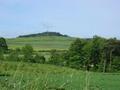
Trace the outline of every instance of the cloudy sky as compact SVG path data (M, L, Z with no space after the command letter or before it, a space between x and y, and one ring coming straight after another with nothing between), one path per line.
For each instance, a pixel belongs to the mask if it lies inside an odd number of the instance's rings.
M0 0L0 36L5 37L15 37L22 34L26 34L42 32L47 31L54 31L59 32L73 36L84 37L91 37L94 35L98 35L106 37L115 37L120 38L120 1L118 0Z

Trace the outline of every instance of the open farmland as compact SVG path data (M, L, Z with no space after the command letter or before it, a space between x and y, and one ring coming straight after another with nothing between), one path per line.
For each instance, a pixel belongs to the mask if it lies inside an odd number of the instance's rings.
M14 49L19 47L20 48L27 44L28 44L32 45L34 49L38 51L39 50L49 50L53 49L62 50L67 50L72 42L76 39L71 37L67 37L53 36L42 36L40 37L36 37L32 38L34 37L24 38L19 38L7 39L7 43L10 49Z

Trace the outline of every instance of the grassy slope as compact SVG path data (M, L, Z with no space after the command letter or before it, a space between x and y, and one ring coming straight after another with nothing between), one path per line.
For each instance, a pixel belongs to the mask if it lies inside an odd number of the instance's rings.
M0 90L65 90L86 90L85 88L86 86L86 72L76 70L63 67L58 67L50 65L43 64L45 65L39 64L22 63L14 62L1 62L0 69ZM87 90L120 90L120 74L111 74L95 73L91 72L88 74L89 85L88 83L89 88ZM3 76L1 75L5 75L6 74L11 76ZM47 89L49 88L57 88L55 89ZM59 89L60 87L64 89Z
M24 46L25 44L29 44L33 46L35 50L46 50L55 49L64 50L68 49L69 46L74 39L74 38L67 37L63 37L51 36L40 36L42 37L37 37L31 38L33 37L27 38L21 38L7 39L7 44L8 44L10 48L14 49L15 48Z
M66 89L64 90L87 90L85 89L86 85L86 72L74 70L72 69L62 67L58 67L50 65L31 64L26 63L12 62L1 62L0 65L0 90L50 90L46 88L54 88L52 87L58 88L64 86L62 87ZM10 48L22 47L23 46L26 44L31 44L34 48L36 50L43 50L58 49L63 50L68 49L68 48L70 44L74 39L74 38L59 37L51 36L53 37L46 36L45 37L23 38L7 39L7 42ZM94 73L91 72L87 74L88 76L89 81L88 86L88 90L120 90L120 74L112 74ZM10 73L10 76L4 76L5 74L9 75Z

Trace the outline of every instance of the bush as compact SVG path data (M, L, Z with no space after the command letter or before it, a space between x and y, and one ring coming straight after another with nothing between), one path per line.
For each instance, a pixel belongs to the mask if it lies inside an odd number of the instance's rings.
M40 55L36 54L34 58L34 62L33 60L34 63L39 63L44 64L45 62L45 57Z
M5 52L7 49L8 51L8 47L5 39L4 38L0 38L0 49L1 49Z
M51 50L50 55L50 57L48 63L58 65L60 64L59 59L60 61L60 56L56 50L55 49Z
M22 52L24 56L23 58L25 58L23 60L27 62L34 62L33 53L33 49L31 45L26 45L22 48Z
M116 56L113 60L112 67L113 71L120 71L120 57Z
M6 58L6 60L13 61L20 61L19 54L14 51L15 52L11 52Z
M0 50L0 60L4 60L4 55L3 51Z

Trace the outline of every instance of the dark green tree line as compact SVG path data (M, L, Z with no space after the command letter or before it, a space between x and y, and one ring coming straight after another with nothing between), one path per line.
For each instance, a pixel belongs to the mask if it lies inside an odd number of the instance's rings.
M53 62L54 60L54 64L59 63L57 64L62 63L62 65L67 65L69 67L79 69L85 69L89 70L98 71L109 72L114 71L114 69L120 70L118 67L119 67L120 63L119 56L120 58L120 41L116 39L108 39L102 38L98 36L95 36L91 39L87 40L83 39L79 39L79 38L74 41L71 45L67 53L60 54L56 53L55 53L51 55L51 59L50 62Z

